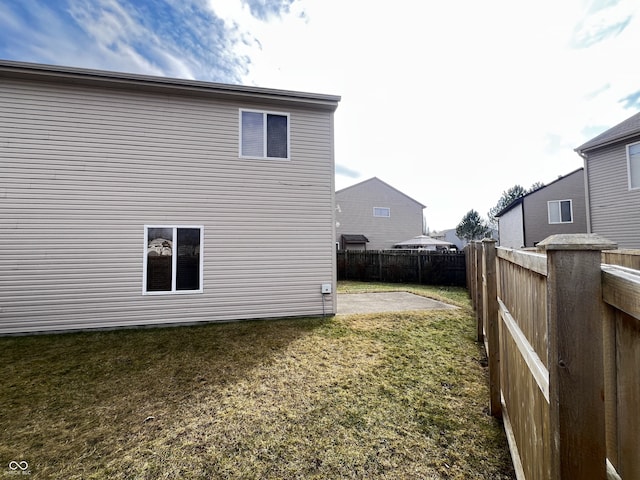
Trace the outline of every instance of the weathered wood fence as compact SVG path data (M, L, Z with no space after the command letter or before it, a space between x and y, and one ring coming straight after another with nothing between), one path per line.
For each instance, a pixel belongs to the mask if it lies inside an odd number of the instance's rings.
M493 416L502 416L518 480L541 480L640 479L640 269L640 252L606 251L616 246L601 237L581 234L577 235L554 235L540 243L538 253L496 247L494 240L475 241L467 247L467 280L472 303L476 312L478 340L483 341L488 357L490 385L490 409ZM620 264L637 266L633 270Z
M413 283L434 285L465 286L466 277L465 270L465 252L439 252L400 250L388 251L339 251L337 254L338 280L374 281L396 283Z

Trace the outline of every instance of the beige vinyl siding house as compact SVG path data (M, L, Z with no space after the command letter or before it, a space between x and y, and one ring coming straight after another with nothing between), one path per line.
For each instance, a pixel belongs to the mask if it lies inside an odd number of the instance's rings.
M584 168L579 168L534 191L527 194L517 199L497 214L498 220L500 245L509 248L534 247L537 243L554 234L583 233L587 232L584 175Z
M423 210L425 206L379 179L374 177L336 192L336 237L340 249L358 249L377 250L392 249L395 244L417 236L423 234ZM363 236L368 239L368 243L351 244L344 242L344 234L348 238L352 236Z
M582 156L584 162L589 224L589 232L598 234L618 244L619 248L640 249L640 158L637 154L640 150L640 112L597 136L576 149L577 153Z
M0 220L1 228L0 273L0 333L32 332L329 314L336 313L335 295L321 295L321 284L330 284L335 292L333 116L340 97L13 62L0 62ZM254 148L243 155L241 142L244 112L262 112L265 134L245 123L243 136L251 141ZM274 137L282 140L275 153L267 154ZM271 135L271 114L281 130Z

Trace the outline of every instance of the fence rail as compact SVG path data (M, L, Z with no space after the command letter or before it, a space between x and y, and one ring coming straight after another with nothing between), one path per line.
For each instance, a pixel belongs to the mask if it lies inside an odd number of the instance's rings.
M445 253L437 252L401 250L381 251L356 251L342 250L337 253L338 279L343 280L374 281L394 283L413 283L435 285L465 286L465 252L449 252Z
M640 260L639 251L612 250L613 244L595 235L553 235L539 244L540 252L519 251L497 247L494 240L475 242L466 247L467 281L477 320L478 340L484 343L488 358L491 414L503 418L518 480L640 479L640 329L640 270L629 266Z

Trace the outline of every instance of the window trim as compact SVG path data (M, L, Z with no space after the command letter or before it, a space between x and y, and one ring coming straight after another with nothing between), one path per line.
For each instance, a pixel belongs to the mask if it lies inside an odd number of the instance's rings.
M571 199L563 199L561 200L551 200L547 202L548 210L548 223L551 225L565 224L569 224L573 223L574 216L573 211L573 204ZM562 202L569 202L571 220L567 221L562 221L562 213L561 206ZM556 204L558 205L560 221L556 222L552 221L551 216L551 204Z
M291 131L291 122L290 113L266 110L240 108L238 120L239 122L239 133L238 150L239 158L258 160L275 160L288 161L291 157L290 143ZM259 113L263 115L263 156L243 155L242 147L243 133L243 112L255 113ZM267 156L268 147L267 142L267 115L272 115L283 116L287 118L286 146L287 150L287 157L271 157Z
M625 148L627 163L628 189L629 191L640 190L640 182L635 187L632 182L632 165L631 161L630 148L637 145L640 145L640 142L636 142L625 145ZM638 158L636 167L640 170L640 152L637 155ZM638 176L640 177L640 172L638 172Z
M373 207L373 216L377 218L390 218L391 214L390 209L389 207ZM378 211L382 210L386 210L387 214L388 215L380 215L376 214L377 212L375 211L379 210Z
M164 224L145 224L143 230L144 234L143 243L143 263L142 294L146 296L165 295L179 295L199 293L204 293L203 283L204 235L204 225ZM199 289L195 290L177 290L176 286L177 276L177 254L172 254L172 268L171 291L147 291L148 243L148 229L157 228L173 229L173 246L174 252L177 252L176 243L178 229L199 229L200 233L199 268Z

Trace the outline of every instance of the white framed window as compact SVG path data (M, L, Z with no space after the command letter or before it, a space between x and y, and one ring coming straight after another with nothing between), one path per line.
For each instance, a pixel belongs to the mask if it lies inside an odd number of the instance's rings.
M264 159L289 159L289 145L290 141L289 114L285 113L248 110L240 109L240 157Z
M204 231L203 226L154 225L144 225L143 294L203 293L202 279L203 267L203 258L202 251Z
M572 223L573 219L572 210L572 200L558 200L556 201L548 201L548 216L549 224L568 223Z
M373 210L373 216L376 217L386 217L386 218L390 217L390 208L384 207L374 207Z
M640 188L640 142L637 143L626 145L627 154L628 176L628 182L630 190Z

